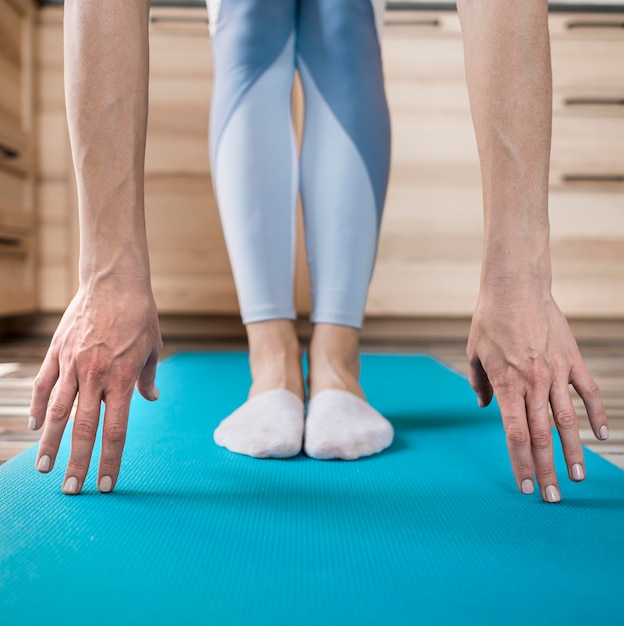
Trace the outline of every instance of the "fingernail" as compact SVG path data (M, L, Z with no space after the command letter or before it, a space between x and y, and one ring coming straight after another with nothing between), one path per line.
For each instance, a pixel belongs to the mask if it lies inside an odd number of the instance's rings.
M105 476L100 479L99 486L99 490L106 493L110 492L112 489L112 478L109 476Z
M152 395L154 399L154 400L158 400L160 397L160 393L157 387L155 385L152 390Z
M572 469L572 476L573 480L578 481L582 481L585 477L585 476L583 468L580 464L574 464L571 469Z
M551 503L555 503L560 501L561 499L560 495L556 487L552 485L548 485L545 490L546 496L547 501Z
M534 493L534 485L533 481L529 479L526 479L522 481L521 485L521 489L523 494L530 494Z
M609 431L607 426L605 425L604 425L600 427L599 434L601 439L604 440L608 439L609 435Z
M37 421L35 417L34 416L30 416L28 423L28 427L30 430L34 430L36 429Z
M46 472L49 471L50 467L50 457L47 455L42 455L37 464L37 470L42 472Z
M62 490L67 494L75 494L78 489L78 481L76 477L71 477L66 480Z
M479 407L484 408L485 406L485 405L481 398L479 396L478 398L478 403Z

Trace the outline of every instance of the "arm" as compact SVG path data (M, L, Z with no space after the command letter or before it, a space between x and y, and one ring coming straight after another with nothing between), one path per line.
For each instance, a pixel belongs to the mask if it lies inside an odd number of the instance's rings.
M158 319L151 289L143 204L144 157L146 133L148 78L148 1L104 0L65 1L65 88L70 137L77 181L80 217L80 247L79 290L62 318L35 383L32 401L30 427L38 428L45 424L37 459L37 470L45 472L51 471L74 400L79 398L72 434L71 454L63 485L65 493L79 493L86 476L99 420L101 401L106 404L98 482L101 491L110 491L117 481L126 432L129 404L135 383L142 396L153 401L159 396L153 382L161 345Z
M585 470L577 420L567 387L571 383L582 397L595 435L602 440L608 437L607 421L598 387L587 371L567 323L551 294L551 267L549 247L548 190L552 108L552 86L546 0L458 0L458 8L464 36L466 76L481 165L483 191L485 236L480 290L467 347L470 369L470 381L482 406L487 405L495 392L500 406L512 467L519 491L533 493L533 475L537 477L543 499L554 503L561 498L553 462L552 438L548 410L551 406L571 479L577 481L584 479Z

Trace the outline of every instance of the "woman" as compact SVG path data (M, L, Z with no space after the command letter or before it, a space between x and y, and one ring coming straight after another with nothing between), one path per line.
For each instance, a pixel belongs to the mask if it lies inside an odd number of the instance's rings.
M248 339L253 382L248 401L220 424L215 433L215 442L233 451L257 457L292 457L301 451L303 438L306 455L321 459L353 459L379 452L391 444L394 430L386 419L366 403L360 384L358 340L375 254L388 177L390 150L390 126L384 91L379 39L383 0L286 0L268 3L262 0L208 0L215 61L215 77L211 129L211 153L214 185ZM301 190L307 249L312 288L314 328L309 350L308 405L304 434L305 389L299 345L294 326L293 286L296 196ZM299 162L290 115L292 85L295 71L299 71L305 95L304 133Z

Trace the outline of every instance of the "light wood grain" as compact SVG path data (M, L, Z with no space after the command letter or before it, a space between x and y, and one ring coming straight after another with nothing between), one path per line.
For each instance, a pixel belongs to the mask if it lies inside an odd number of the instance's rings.
M35 243L35 175L33 126L34 108L33 85L33 24L34 6L32 2L20 0L0 0L0 143L3 149L0 155L0 316L34 312L36 305L36 280L35 269L37 249Z
M37 13L37 53L35 59L36 72L37 140L37 206L40 230L39 235L38 283L39 311L61 311L65 309L76 289L77 243L75 188L65 109L63 77L63 38L62 9L55 7L42 9Z
M34 311L36 303L35 274L35 248L33 234L26 235L0 229L0 315L12 315Z
M392 116L393 152L390 184L377 263L367 307L368 316L470 316L477 295L482 237L479 163L466 90L461 33L456 12L388 12L382 44L388 98ZM619 25L622 16L594 14L552 14L551 18L554 94L553 148L550 182L554 290L564 311L573 316L615 319L624 315L623 234L624 183L613 182L582 182L565 180L569 175L616 175L624 172L624 106L597 104L569 105L576 98L618 98L624 94L624 29L595 26L606 22ZM237 313L236 297L211 185L207 141L213 67L204 9L154 8L150 28L151 62L150 108L146 162L146 206L155 293L161 310L172 313ZM66 126L62 82L62 8L39 10L37 69L39 202L42 230L39 270L41 307L46 311L61 311L75 290L78 242L77 205ZM295 289L297 309L304 314L311 308L302 232L300 223ZM295 119L301 122L302 98L295 90Z

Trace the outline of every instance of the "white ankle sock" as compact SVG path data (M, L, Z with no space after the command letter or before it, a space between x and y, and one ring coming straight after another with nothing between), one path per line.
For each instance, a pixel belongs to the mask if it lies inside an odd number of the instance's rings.
M304 404L292 391L284 389L273 389L254 396L221 422L214 434L214 439L217 444L234 452L258 458L285 458L295 456L301 451L304 425Z
M349 460L374 454L388 447L392 442L394 433L391 425L380 413L359 397L347 391L341 390L329 389L320 392L312 398L309 404L305 423L304 450L308 456L318 459L330 459L337 458Z

